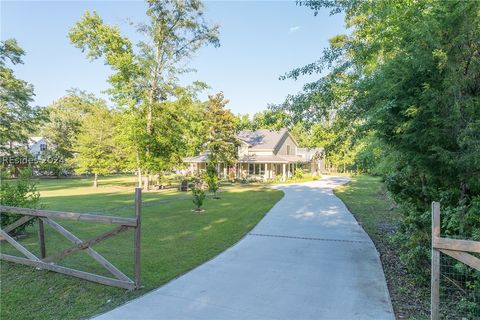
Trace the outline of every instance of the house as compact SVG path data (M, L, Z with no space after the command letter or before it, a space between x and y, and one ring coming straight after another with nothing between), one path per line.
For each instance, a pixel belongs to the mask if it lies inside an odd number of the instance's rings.
M0 155L4 156L8 156L14 154L23 154L27 152L35 157L40 157L47 149L47 140L43 137L30 137L26 143L24 141L23 143L15 141L10 141L6 144L0 146Z
M237 137L239 143L237 159L237 164L230 166L223 164L219 164L218 172L221 178L234 178L241 179L245 178L254 179L268 180L280 178L284 181L295 174L296 169L300 167L306 172L317 175L324 169L324 150L321 148L300 148L292 134L286 129L274 130L263 129L254 131L246 130L239 133ZM183 160L187 165L189 174L197 174L206 169L206 164L208 160L208 154L205 153L195 157L184 158Z
M30 137L28 143L28 151L34 156L41 156L47 149L47 142L45 138L43 137Z

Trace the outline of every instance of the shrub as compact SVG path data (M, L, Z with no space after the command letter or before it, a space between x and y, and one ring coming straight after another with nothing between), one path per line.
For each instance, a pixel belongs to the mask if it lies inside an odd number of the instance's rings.
M295 171L294 178L297 179L302 179L304 176L304 170L300 168L297 168Z
M192 189L193 200L192 198L192 200L196 207L195 211L199 211L203 210L201 208L203 205L206 195L202 185L202 182L199 180L197 180Z
M19 178L12 180L7 180L0 178L0 204L8 206L32 208L37 208L39 203L39 198L40 196L35 184L30 178L31 170L24 170L20 172ZM1 226L2 228L14 222L23 216L7 212L0 212L1 222ZM28 225L33 223L33 219L28 223L24 224L16 229L16 233L23 231Z

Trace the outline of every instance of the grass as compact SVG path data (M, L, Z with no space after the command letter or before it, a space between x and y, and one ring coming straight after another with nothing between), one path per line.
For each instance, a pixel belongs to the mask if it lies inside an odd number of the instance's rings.
M200 214L191 212L193 206L190 193L182 193L172 190L143 192L144 206L142 212L142 290L130 291L106 286L55 273L5 262L1 263L1 286L0 319L75 319L84 318L106 311L162 285L217 255L241 239L284 194L280 191L254 186L233 185L224 188L219 200L207 199L204 204L205 212ZM78 212L90 212L129 217L133 216L133 177L119 176L101 180L99 189L93 189L91 179L39 180L38 185L45 208ZM133 233L128 231L93 247L129 276L133 274ZM110 225L58 220L64 227L83 239L99 234L114 227ZM82 251L62 260L60 264L91 272L108 275L106 271ZM46 225L47 255L68 247L72 244ZM27 228L28 237L20 241L34 253L38 253L36 226ZM9 244L1 243L1 252L18 254Z
M403 266L400 260L398 247L392 239L396 231L396 226L401 214L392 200L388 197L380 178L368 176L353 176L351 182L336 188L335 193L346 205L371 238L379 252L393 305L397 319L429 319L429 288L418 283L415 276Z

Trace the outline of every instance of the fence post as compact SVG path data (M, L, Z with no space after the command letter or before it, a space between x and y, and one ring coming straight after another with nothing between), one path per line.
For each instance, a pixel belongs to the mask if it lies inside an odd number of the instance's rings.
M439 316L440 276L440 251L434 247L434 239L440 237L440 203L436 202L432 202L432 230L431 269L431 320L438 320Z
M40 250L40 258L43 259L46 257L46 253L45 240L44 226L43 222L41 218L38 218L38 234Z
M138 290L140 287L140 281L141 259L141 200L142 188L137 187L135 190L135 216L137 224L135 228L134 235L134 276L135 286Z

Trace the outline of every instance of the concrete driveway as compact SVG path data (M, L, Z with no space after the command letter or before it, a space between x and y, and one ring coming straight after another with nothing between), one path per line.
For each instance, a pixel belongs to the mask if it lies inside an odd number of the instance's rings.
M310 319L395 319L379 257L371 240L344 205L332 192L332 188L348 181L345 177L324 177L320 181L298 184L275 186L285 192L284 198L276 204L260 223L245 237L235 245L213 259L158 289L96 318L101 319Z

